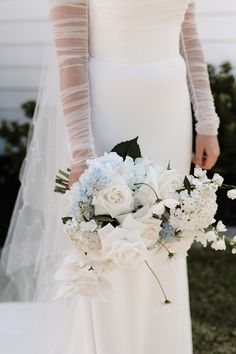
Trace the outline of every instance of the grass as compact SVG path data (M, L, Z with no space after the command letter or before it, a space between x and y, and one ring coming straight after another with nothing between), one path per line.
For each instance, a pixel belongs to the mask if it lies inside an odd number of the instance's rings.
M188 260L188 268L190 292L191 312L192 318L193 334L194 354L227 354L236 353L236 256L231 254L229 249L227 252L215 251L209 248L205 249L203 248L193 247L189 253Z

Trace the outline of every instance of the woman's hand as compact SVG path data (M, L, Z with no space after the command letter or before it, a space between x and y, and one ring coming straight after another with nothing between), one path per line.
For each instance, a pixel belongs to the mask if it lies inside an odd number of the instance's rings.
M78 166L76 169L72 167L71 172L70 170L69 181L69 187L70 189L73 183L78 181L80 177L81 174L83 173L87 166L86 165L82 165L78 170Z
M202 135L198 134L197 133L195 143L196 141L196 152L195 156L192 161L193 163L204 169L210 170L215 164L217 161L220 154L220 148L217 136L207 135Z

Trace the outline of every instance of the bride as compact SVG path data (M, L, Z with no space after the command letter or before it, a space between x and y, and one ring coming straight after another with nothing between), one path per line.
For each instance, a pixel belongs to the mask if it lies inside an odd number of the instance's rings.
M67 246L60 220L63 210L62 198L53 192L55 175L58 169L71 167L70 185L77 180L86 167L86 159L109 151L116 143L138 136L142 154L166 167L169 163L181 173L189 173L191 161L203 168L212 169L219 155L218 133L219 119L216 113L205 60L197 30L195 16L195 1L189 0L49 0L50 21L52 25L53 45L46 72L42 76L27 152L20 174L21 186L15 206L1 262L1 285L0 328L1 350L5 354L192 354L191 318L190 314L186 256L161 265L155 257L148 260L157 271L165 289L172 301L171 305L163 305L162 296L149 270L142 266L137 270L117 271L111 274L114 293L106 302L79 297L54 301L55 291L55 271ZM195 113L196 153L192 158L192 126L191 102Z

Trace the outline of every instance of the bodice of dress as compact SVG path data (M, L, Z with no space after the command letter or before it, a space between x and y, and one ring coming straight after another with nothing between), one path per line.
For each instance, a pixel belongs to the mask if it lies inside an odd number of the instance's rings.
M176 57L179 53L179 40L180 30L189 1L189 0L121 0L89 0L89 20L88 24L89 28L89 55L97 59L119 64L131 65L169 59Z
M211 91L206 62L198 34L196 21L195 0L49 0L50 18L54 34L60 74L60 85L61 99L68 130L72 165L72 171L76 174L84 169L86 159L94 155L94 143L91 129L90 112L90 91L88 75L88 64L89 56L117 64L133 65L150 62L170 59L180 54L184 57L186 65L189 90L195 114L195 127L198 134L209 135L218 135L219 118L215 110L213 96Z

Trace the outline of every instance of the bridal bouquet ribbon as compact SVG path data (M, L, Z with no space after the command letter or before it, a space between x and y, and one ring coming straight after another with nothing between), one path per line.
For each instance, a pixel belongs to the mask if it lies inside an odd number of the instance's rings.
M208 178L206 170L195 167L193 175L183 176L169 166L163 167L141 155L140 148L137 142L138 137L132 140L119 143L109 153L105 152L103 156L92 158L86 161L87 167L78 180L68 189L68 174L62 171L57 177L55 191L64 193L66 214L62 216L63 227L69 241L68 251L63 256L62 262L55 275L58 282L58 292L56 298L78 295L93 297L98 296L102 297L113 286L106 277L106 273L118 269L136 268L142 263L146 264L157 280L163 293L165 304L170 302L166 295L157 275L147 261L150 251L154 257L170 260L179 256L186 255L192 244L198 241L204 248L209 244L214 250L226 250L225 226L222 221L216 222L215 217L217 209L217 197L216 193L219 188L228 189L227 194L230 199L236 199L236 187L223 184L223 177L216 173L212 178ZM232 253L236 254L236 236L229 241Z

